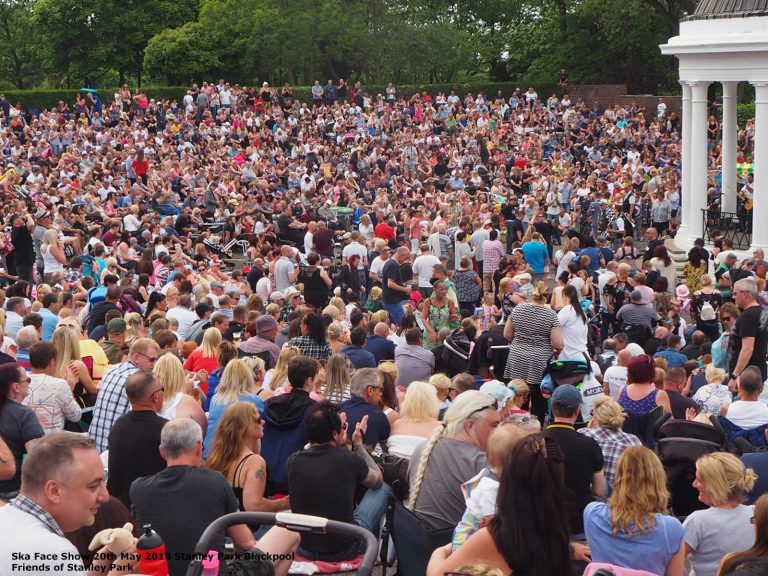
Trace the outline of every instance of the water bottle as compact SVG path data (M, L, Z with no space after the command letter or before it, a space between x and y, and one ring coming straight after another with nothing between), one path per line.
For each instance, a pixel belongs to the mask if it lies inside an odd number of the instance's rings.
M137 542L136 548L139 555L139 568L138 572L150 576L169 576L169 572L166 549L163 541L157 532L152 530L151 524L144 524L142 528L142 533Z
M202 565L203 569L202 576L218 576L219 572L219 556L217 550L210 550L206 556L202 560Z

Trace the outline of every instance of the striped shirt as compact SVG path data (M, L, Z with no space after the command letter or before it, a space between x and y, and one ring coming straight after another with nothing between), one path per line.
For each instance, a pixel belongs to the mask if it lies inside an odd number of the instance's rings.
M140 370L132 361L126 361L112 367L104 374L94 408L92 422L88 431L88 435L95 443L100 454L108 448L108 439L112 426L119 417L130 411L130 404L126 395L124 385L129 376Z

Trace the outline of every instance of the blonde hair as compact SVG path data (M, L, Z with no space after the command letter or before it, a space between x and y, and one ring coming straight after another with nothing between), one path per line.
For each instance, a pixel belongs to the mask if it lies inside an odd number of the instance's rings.
M253 427L258 425L260 415L256 406L250 402L236 402L226 408L217 426L210 452L205 464L207 468L220 472L226 476L229 468L249 444Z
M369 296L369 298L376 300L380 299L382 293L382 289L378 286L374 286L373 288L372 286Z
M345 395L349 397L351 380L350 375L351 363L346 355L342 354L334 354L329 358L326 369L326 380L323 387L323 396L333 403L340 404L345 399Z
M164 389L163 394L163 401L167 402L173 399L178 392L183 392L186 381L185 371L180 360L175 354L169 353L165 353L160 356L157 361L153 370L153 374Z
M255 386L253 372L245 363L238 359L233 359L228 363L223 372L221 380L211 401L212 404L225 405L237 402L242 395L246 395L253 394Z
M667 486L667 478L661 462L656 454L644 446L631 446L624 450L618 460L612 493L609 499L611 514L611 532L615 537L620 530L629 536L653 530L656 526L655 514L668 512L669 494Z
M125 337L127 343L137 338L142 337L141 330L143 327L143 318L139 313L131 312L124 316L124 320L126 323L126 330Z
M702 287L706 286L710 286L712 285L712 281L709 275L705 274L700 277L700 284Z
M594 405L593 414L600 426L616 430L620 430L627 416L622 407L614 399L609 396L599 396L596 400Z
M216 358L218 353L218 349L222 341L222 335L218 328L211 327L205 330L200 348L202 352L202 357L211 357Z
M530 388L527 383L523 379L519 378L515 378L508 382L508 387L514 391L515 397L522 397L530 395Z
M451 404L445 413L442 424L435 429L421 452L413 482L407 507L411 512L415 509L421 486L425 475L429 457L433 448L444 433L455 434L464 429L466 422L482 413L486 409L496 408L496 401L488 395L477 390L468 390L458 395ZM417 464L411 460L411 465Z
M620 276L625 276L629 275L631 271L631 267L629 264L625 263L620 263L618 266L617 271Z
M707 364L705 372L705 377L708 384L715 383L722 384L725 378L726 373L723 369L719 368L713 364Z
M281 308L279 304L273 302L269 304L268 304L266 308L266 313L267 315L275 317L277 319L281 311Z
M384 323L389 325L389 314L387 310L383 309L375 312L371 315L370 319L370 323L374 325L378 323Z
M415 420L432 420L437 419L439 412L439 403L437 395L437 391L435 387L422 381L415 381L408 385L401 407L400 413L402 418L409 418Z
M329 300L329 305L336 307L339 311L341 319L345 317L345 306L344 301L340 297L334 296Z
M538 303L546 303L548 296L548 290L546 284L543 282L538 282L534 287L531 293L532 300Z
M71 326L66 325L57 327L52 336L51 342L56 349L57 354L56 377L62 377L62 372L63 368L69 365L72 361L81 359L79 340L79 331Z
M521 438L525 437L529 434L522 428L511 424L505 424L494 429L488 439L487 448L487 459L489 467L493 469L498 469L502 468L513 448Z
M394 361L390 360L386 360L380 362L378 366L378 371L385 375L391 376L393 380L397 380L398 371L397 367Z
M299 347L291 346L282 349L279 356L272 374L271 386L273 390L280 386L283 381L287 378L288 364L291 359L300 355L301 353Z
M338 322L334 321L328 326L327 333L328 340L339 341L341 338L343 333L343 329L342 325ZM335 307L329 306L330 309L336 311Z
M716 507L733 502L740 503L744 502L754 486L757 476L752 468L746 468L743 462L733 454L725 452L718 452L701 456L696 463L696 469L700 482L704 484L712 500L712 504Z
M266 365L263 359L256 356L246 356L240 360L254 373L258 371L262 375L262 379L265 374L266 370Z
M330 325L333 325L333 323L338 324L338 322L341 318L341 315L337 307L329 304L322 311L322 316L328 316L333 319L334 322Z
M59 235L58 231L54 229L48 229L43 236L42 246L52 246L58 244Z
M450 378L446 375L442 373L436 373L431 376L428 383L438 390L451 389L452 385Z
M465 574L469 576L505 576L504 572L499 568L480 563L474 563L472 564L467 564L460 567L455 571L458 573Z

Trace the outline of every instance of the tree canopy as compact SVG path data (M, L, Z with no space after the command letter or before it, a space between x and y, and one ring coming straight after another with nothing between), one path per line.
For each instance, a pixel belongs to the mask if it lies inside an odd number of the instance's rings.
M652 92L675 87L675 58L662 57L657 47L677 31L680 18L694 9L695 0L402 0L3 0L0 4L0 36L6 49L0 54L0 86L14 87L99 85L127 81L132 83L179 84L224 77L231 81L249 84L264 81L302 85L329 78L374 83L439 83L485 81L553 82L561 68L567 68L573 83L624 82L634 91Z

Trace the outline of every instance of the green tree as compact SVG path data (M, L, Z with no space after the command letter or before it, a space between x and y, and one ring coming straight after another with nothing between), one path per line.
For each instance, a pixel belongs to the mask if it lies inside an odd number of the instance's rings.
M42 39L37 37L33 23L30 0L6 0L0 3L0 41L3 45L3 49L0 53L0 78L18 89L23 89L27 88L32 78L39 77L40 67L38 44Z
M155 79L175 86L189 84L219 70L221 65L215 46L214 39L199 22L190 22L179 28L168 29L152 37L144 51L144 66L147 72Z

